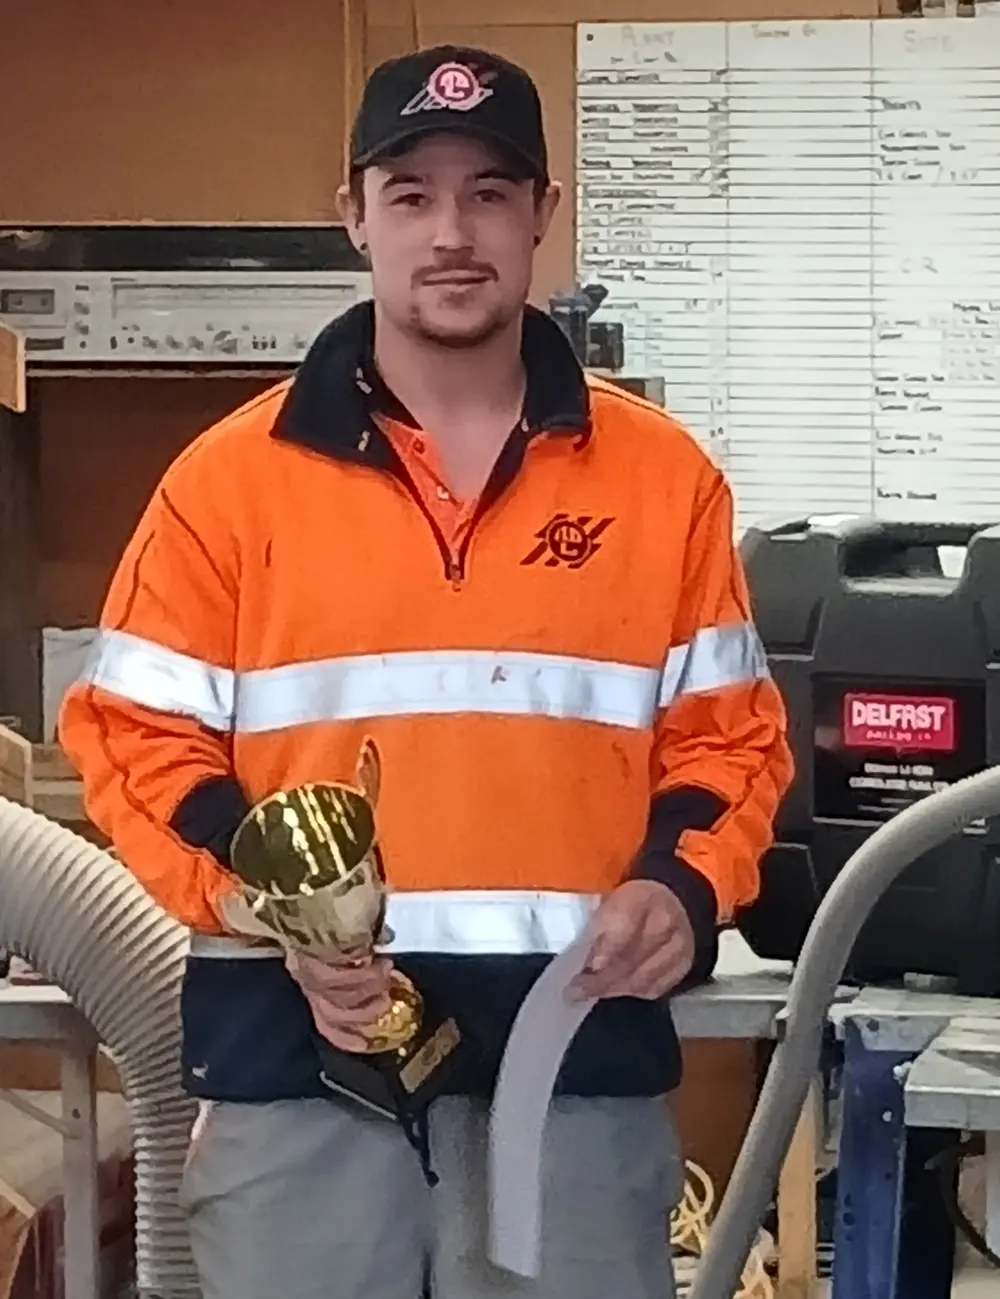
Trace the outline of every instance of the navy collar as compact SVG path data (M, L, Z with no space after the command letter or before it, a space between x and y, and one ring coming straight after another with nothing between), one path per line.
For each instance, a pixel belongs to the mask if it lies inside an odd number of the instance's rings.
M412 422L406 412L381 381L374 367L374 305L366 300L334 319L317 337L296 372L276 420L273 435L334 457L383 465L391 464L392 452L372 416L381 413ZM572 436L584 443L590 431L590 401L584 373L566 336L549 316L530 306L525 309L522 342L527 382L523 425L526 435L548 434Z

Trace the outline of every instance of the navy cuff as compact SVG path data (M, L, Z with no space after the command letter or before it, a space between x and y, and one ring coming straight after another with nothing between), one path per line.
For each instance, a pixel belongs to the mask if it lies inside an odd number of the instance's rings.
M682 787L654 796L651 805L646 838L631 872L632 878L656 881L669 888L679 900L690 920L695 937L696 951L694 967L687 983L701 981L711 973L717 954L718 903L712 884L703 874L683 861L677 854L678 840L687 829L709 831L729 808L726 802L713 792L697 787Z
M233 776L215 776L201 781L188 792L178 805L170 821L170 828L191 847L208 850L222 866L229 867L232 840L241 822L251 809L251 805L238 781Z

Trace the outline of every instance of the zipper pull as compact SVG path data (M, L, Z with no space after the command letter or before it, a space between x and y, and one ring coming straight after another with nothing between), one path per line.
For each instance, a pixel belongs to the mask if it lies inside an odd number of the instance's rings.
M463 573L461 563L459 559L456 555L452 554L449 558L447 566L447 575L453 589L457 591L461 589Z

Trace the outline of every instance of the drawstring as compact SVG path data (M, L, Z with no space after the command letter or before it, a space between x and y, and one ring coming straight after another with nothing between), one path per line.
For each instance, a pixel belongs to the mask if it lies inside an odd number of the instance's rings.
M401 1124L406 1137L417 1153L425 1180L430 1188L438 1186L439 1178L431 1166L429 1123L428 1111L424 1110L414 1116L401 1115Z

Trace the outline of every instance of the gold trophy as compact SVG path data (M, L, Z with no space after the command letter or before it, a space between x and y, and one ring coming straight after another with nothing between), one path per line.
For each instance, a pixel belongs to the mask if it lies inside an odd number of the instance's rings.
M331 959L366 964L384 933L387 883L382 859L376 839L375 815L382 766L374 743L365 741L357 767L358 787L332 783L311 783L275 793L258 803L243 820L232 841L231 868L242 883L241 893L255 921L287 949L321 953ZM322 1080L328 1087L410 1127L441 1089L464 1039L454 1019L432 1010L407 976L395 969L391 974L390 1006L365 1033L366 1046L358 1051L342 1051L317 1034Z

